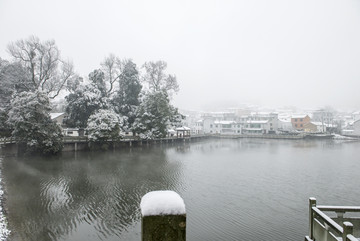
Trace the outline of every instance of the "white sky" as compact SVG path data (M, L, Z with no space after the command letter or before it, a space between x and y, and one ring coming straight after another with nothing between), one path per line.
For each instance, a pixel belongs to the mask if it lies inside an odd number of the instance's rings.
M360 0L309 0L305 1L271 0L220 0L216 1L206 0L112 0L52 0L0 0L0 57L9 59L6 49L9 42L35 35L42 40L55 39L63 56L73 60L77 72L84 76L96 68L108 53L113 53L121 58L132 58L139 67L146 61L165 60L168 64L168 73L176 74L181 90L174 98L174 104L180 108L197 109L222 105L233 107L245 102L269 106L295 105L301 107L318 107L330 105L336 108L360 109Z

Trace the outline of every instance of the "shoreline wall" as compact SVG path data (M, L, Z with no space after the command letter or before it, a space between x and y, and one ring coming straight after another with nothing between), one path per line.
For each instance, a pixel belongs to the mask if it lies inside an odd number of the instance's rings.
M175 138L168 138L149 140L142 140L126 139L118 141L110 141L103 143L90 142L86 140L66 140L63 145L63 149L62 152L92 151L107 150L114 150L118 149L135 147L139 146L154 145L162 144L179 143L197 141L205 139L212 138L212 136L193 136L195 137ZM27 148L23 145L15 143L7 143L1 145L0 150L0 155L5 156L14 156L23 155Z

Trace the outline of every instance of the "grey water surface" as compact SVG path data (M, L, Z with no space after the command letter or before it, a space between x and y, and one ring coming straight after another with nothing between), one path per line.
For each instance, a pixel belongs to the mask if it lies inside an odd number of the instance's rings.
M360 182L360 142L342 142L331 140L282 140L238 139L236 140L212 140L183 144L128 148L118 151L65 153L58 157L47 158L39 157L2 158L2 171L6 193L5 205L7 209L7 216L12 233L11 240L67 240L71 241L84 240L92 241L103 240L112 241L141 239L141 228L139 204L142 196L152 190L173 190L179 193L185 201L187 212L187 241L200 240L303 240L308 231L308 197L315 196L320 204L343 205L360 205L360 190L358 186Z

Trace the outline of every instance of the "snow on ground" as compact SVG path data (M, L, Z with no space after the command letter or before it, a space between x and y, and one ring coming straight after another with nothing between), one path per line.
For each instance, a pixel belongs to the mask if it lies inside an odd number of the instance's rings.
M344 136L338 134L334 134L333 139L336 140L359 140L359 139L354 137Z
M1 241L5 241L10 233L10 230L8 230L7 225L7 223L5 215L4 215L2 207L3 203L3 198L4 192L2 188L2 180L1 175L2 177L1 170L0 168L0 239ZM0 164L2 160L0 157Z
M175 215L186 214L184 202L180 195L173 191L154 191L146 194L142 197L140 205L142 215L145 216L168 215Z

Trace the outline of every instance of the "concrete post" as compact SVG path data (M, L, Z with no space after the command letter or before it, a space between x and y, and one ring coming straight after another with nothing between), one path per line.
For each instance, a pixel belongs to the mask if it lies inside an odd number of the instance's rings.
M153 191L155 192L150 192L143 196L140 204L142 216L142 241L186 241L186 216L185 205L182 198L175 192L171 191Z
M353 234L353 224L349 222L343 222L343 233L342 240L344 241L348 240L346 238L348 234Z
M309 235L310 239L314 240L313 233L314 229L313 231L314 226L313 224L314 218L314 214L312 210L313 209L311 208L316 206L316 198L312 197L310 197L309 200Z

